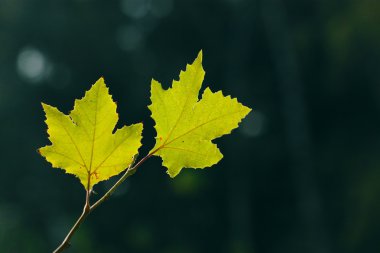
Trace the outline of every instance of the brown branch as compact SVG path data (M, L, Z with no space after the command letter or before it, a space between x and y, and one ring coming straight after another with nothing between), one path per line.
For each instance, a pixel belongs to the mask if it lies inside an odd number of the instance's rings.
M70 246L70 240L74 234L89 214L96 208L106 200L110 197L120 184L128 177L132 175L136 172L136 169L156 152L159 150L157 149L150 153L140 160L137 164L133 166L133 162L123 175L105 194L97 201L92 205L90 205L90 197L91 193L89 188L86 191L86 199L82 214L80 216L58 248L53 251L53 253L58 253L62 252Z
M121 183L128 177L134 174L135 173L137 168L149 158L153 155L152 153L147 155L139 161L136 165L132 167L130 166L123 175L99 200L90 207L90 211L94 210L96 208L102 203L109 198Z
M67 235L63 241L57 249L52 252L55 253L59 253L63 251L69 247L70 245L70 243L69 242L71 238L76 231L83 222L89 213L90 213L89 198L90 194L88 189L86 192L86 200L84 208L82 213L76 222Z

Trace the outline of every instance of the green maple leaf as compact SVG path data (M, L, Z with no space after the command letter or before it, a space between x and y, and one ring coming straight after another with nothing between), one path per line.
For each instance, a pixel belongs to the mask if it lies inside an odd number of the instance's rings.
M202 66L202 50L192 64L187 66L185 71L181 71L179 81L173 81L172 87L165 91L159 82L152 80L151 87L151 105L147 107L152 111L152 117L156 123L155 128L157 133L155 146L150 153L161 157L163 161L163 165L168 168L168 173L171 177L175 177L183 168L203 168L211 166L215 164L221 160L223 156L217 146L211 140L230 133L232 129L237 128L240 121L252 110L237 101L237 99L229 96L224 96L221 91L213 92L207 87L203 93L201 99L197 98L204 78L205 73Z
M103 79L104 78L100 78L85 95L82 99L75 101L74 108L69 115L65 115L56 108L42 103L46 116L46 123L48 127L49 140L52 144L39 149L40 154L55 167L64 169L68 173L77 176L87 190L91 189L95 184L118 174L128 167L132 163L133 159L141 145L141 134L143 126L141 123L123 127L113 132L118 119L118 115L116 111L116 105L108 91Z

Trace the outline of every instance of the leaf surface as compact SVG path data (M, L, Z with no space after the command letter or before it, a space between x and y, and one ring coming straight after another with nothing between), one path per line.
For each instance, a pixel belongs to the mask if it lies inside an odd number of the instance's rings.
M152 80L151 87L151 105L148 106L152 113L152 117L156 123L155 128L157 133L155 146L150 153L161 157L163 161L163 165L168 168L168 173L171 177L175 177L183 168L203 168L212 166L221 160L223 156L216 144L212 143L213 139L220 137L231 132L231 130L237 128L240 121L252 110L237 101L237 99L229 96L224 96L221 91L213 93L208 87L204 91L200 100L198 97L204 77L205 72L202 66L202 50L192 64L187 66L185 71L181 71L179 81L174 80L171 87L166 90L162 88L161 84L155 80Z
M118 174L128 167L132 163L133 159L141 145L141 135L143 126L141 123L123 127L117 130L113 133L118 119L118 115L116 111L116 105L108 91L103 78L100 78L85 95L82 99L75 101L74 109L67 116L56 108L43 103L42 105L46 115L46 123L48 127L49 140L52 144L39 149L40 154L56 168L62 168L68 173L77 176L86 189L91 189L95 184Z

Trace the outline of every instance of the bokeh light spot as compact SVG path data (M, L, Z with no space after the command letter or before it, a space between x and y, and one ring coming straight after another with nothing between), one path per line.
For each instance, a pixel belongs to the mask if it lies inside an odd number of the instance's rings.
M21 77L32 83L37 83L44 79L47 75L49 71L49 67L45 56L38 50L34 48L24 48L19 54L17 60L17 69L20 76Z
M123 12L123 13L132 18L136 18L136 19L144 17L148 12L149 8L150 1L148 0L122 0L121 4L121 8Z
M198 194L201 190L203 186L203 182L201 177L191 169L184 169L181 172L171 184L172 187L175 193L179 195L186 196L190 196Z
M121 9L124 14L131 18L138 19L143 18L149 14L159 18L166 16L172 12L173 8L173 0L121 0Z
M141 30L137 27L133 25L129 25L127 26L121 27L118 31L116 35L116 38L117 42L122 49L128 51L132 51L138 48L143 40L143 34Z
M173 8L173 1L171 0L155 0L151 2L151 11L154 16L159 17L163 17L169 15Z
M52 87L56 89L63 89L67 87L71 80L72 73L71 72L70 68L64 64L60 63L54 65L54 70L49 73L48 80L48 84Z
M242 122L240 128L240 132L244 135L248 137L256 137L260 136L263 132L265 125L265 115L259 111L252 111Z

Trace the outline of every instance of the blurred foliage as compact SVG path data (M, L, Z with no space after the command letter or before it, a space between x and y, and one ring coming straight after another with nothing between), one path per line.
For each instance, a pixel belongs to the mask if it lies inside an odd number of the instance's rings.
M150 80L153 76L168 87L173 74L186 62L190 62L200 49L204 49L205 84L239 98L243 104L254 108L253 114L244 122L239 131L217 142L225 156L221 163L208 170L186 171L173 181L167 176L158 159L150 160L107 202L90 216L73 239L71 252L160 252L164 253L221 252L241 253L250 252L379 252L380 222L380 131L380 29L380 2L371 0L304 1L298 0L203 0L187 1L163 0L119 0L115 1L85 0L50 1L44 0L0 0L0 119L1 157L0 174L0 252L47 252L57 246L81 211L84 194L83 188L75 178L51 167L37 154L36 149L48 143L40 101L55 105L68 113L74 98L79 98L100 76L104 76L116 101L122 125L145 120L144 136L156 136L148 109ZM153 145L153 138L143 138L145 149L140 152L144 155ZM111 185L106 181L94 189L101 194Z

